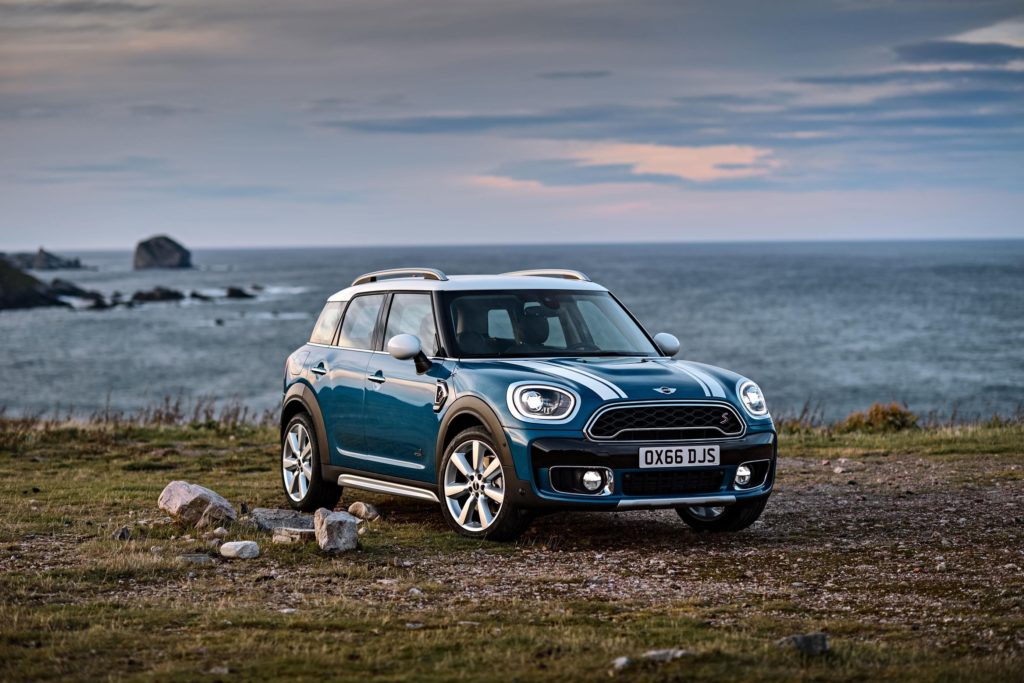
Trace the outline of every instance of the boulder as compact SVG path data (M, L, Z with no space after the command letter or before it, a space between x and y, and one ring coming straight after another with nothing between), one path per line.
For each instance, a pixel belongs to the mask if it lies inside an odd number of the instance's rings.
M211 301L213 298L209 296L197 291L193 290L190 294L190 298L201 301Z
M254 295L250 294L241 288L232 286L231 287L227 287L225 297L229 299L250 299L254 298Z
M236 513L232 505L224 498L215 492L202 486L182 481L171 481L160 494L158 501L159 507L173 517L178 523L195 528L204 528L210 526L217 526L221 523L236 520Z
M190 251L173 239L165 235L159 235L140 242L136 246L133 262L134 270L157 268L192 268Z
M314 525L317 542L322 550L333 553L350 551L356 549L358 544L358 528L359 520L346 512L333 512L325 508L319 508L314 515Z
M819 656L829 652L829 647L827 634L819 632L804 634L797 634L781 639L777 644L782 647L792 647L804 656Z
M371 504L358 501L353 503L348 509L348 513L360 519L368 521L374 521L380 517L379 511Z
M158 286L151 290L145 291L138 291L133 294L131 301L136 303L153 302L179 301L184 299L184 294L180 291Z
M252 559L258 557L260 553L259 547L257 543L253 541L235 541L222 543L219 550L222 557L233 559Z
M313 515L291 510L262 508L252 508L248 522L262 531L272 531L278 528L305 529L314 529Z
M272 542L276 544L292 544L315 540L315 529L278 527L273 530Z
M56 294L51 291L50 287L32 276L22 271L4 260L0 260L0 310L7 309L23 309L39 307L68 307L68 304L60 300Z

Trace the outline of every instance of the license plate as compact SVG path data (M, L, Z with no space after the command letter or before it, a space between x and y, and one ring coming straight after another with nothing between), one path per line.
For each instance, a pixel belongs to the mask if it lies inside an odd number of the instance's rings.
M691 445L693 446L663 447L644 447L639 449L639 465L640 469L715 466L720 465L720 447L716 445Z

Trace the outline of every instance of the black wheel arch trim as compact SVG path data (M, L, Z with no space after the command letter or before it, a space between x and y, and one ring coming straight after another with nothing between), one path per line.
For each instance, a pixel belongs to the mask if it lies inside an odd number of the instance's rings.
M296 403L299 403L312 420L316 433L319 459L322 466L330 466L330 454L324 420L314 391L307 385L301 382L297 382L289 387L282 402L280 432L280 438L283 439L287 423L284 418L290 407Z

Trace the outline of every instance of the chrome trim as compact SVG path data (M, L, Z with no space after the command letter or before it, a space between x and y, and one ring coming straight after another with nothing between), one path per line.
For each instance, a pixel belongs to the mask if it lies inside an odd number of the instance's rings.
M356 286L362 284L376 282L383 278L421 277L420 278L446 282L448 278L445 273L437 269L431 268L397 268L375 271L364 274L358 277L352 282L351 286Z
M425 465L421 463L410 462L402 460L367 454L363 454L346 450L336 447L336 449L340 455L347 457L370 461L397 467L419 470L425 469Z
M597 498L611 495L614 491L614 472L611 468L604 466L584 466L574 465L570 466L564 465L556 465L548 468L549 472L549 482L553 490L564 495L573 495L585 498ZM606 471L606 482L604 487L598 491L589 493L582 493L578 491L566 491L556 487L550 475L550 471L559 469L602 470Z
M735 482L735 474L731 486L738 491L749 491L764 486L771 469L771 459L760 459L752 461L745 461L736 466L738 467L745 465L749 466L758 463L768 463L768 466L765 470L763 478L757 483L751 483L745 486L738 486Z
M697 496L648 499L631 499L621 500L616 504L616 509L629 509L684 506L714 506L735 504L737 500L735 495L717 495L715 496Z
M578 393L571 388L561 385L549 383L524 381L510 384L506 393L506 403L513 416L524 422L546 424L561 424L568 423L576 417L581 404L581 399ZM558 417L546 417L530 416L521 412L515 401L515 395L518 391L527 388L534 388L558 391L569 395L572 400L572 406L566 415Z
M506 272L501 274L508 276L523 276L550 277L583 281L590 282L590 278L585 274L577 270L563 269L531 269L525 270Z
M741 438L747 434L747 423L733 405L725 401L640 401L617 403L603 406L596 410L587 422L583 429L583 434L588 440L598 442L637 443L707 442L712 441L732 440ZM669 406L706 406L723 407L730 410L742 426L742 431L736 434L728 434L714 426L700 427L675 428L684 431L703 429L715 429L721 432L723 436L703 439L644 439L616 440L615 436L625 431L658 431L665 428L625 429L618 432L610 437L595 437L590 434L590 430L596 420L606 412L626 408L645 407L648 406L664 407Z
M412 498L437 503L441 502L433 491L400 484L373 479L356 475L342 474L338 478L338 485L370 491Z

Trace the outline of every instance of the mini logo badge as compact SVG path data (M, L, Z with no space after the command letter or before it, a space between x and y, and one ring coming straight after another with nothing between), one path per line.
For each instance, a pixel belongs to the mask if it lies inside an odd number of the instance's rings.
M674 388L662 386L660 387L654 388L654 391L665 395L669 395L675 393L676 389Z

